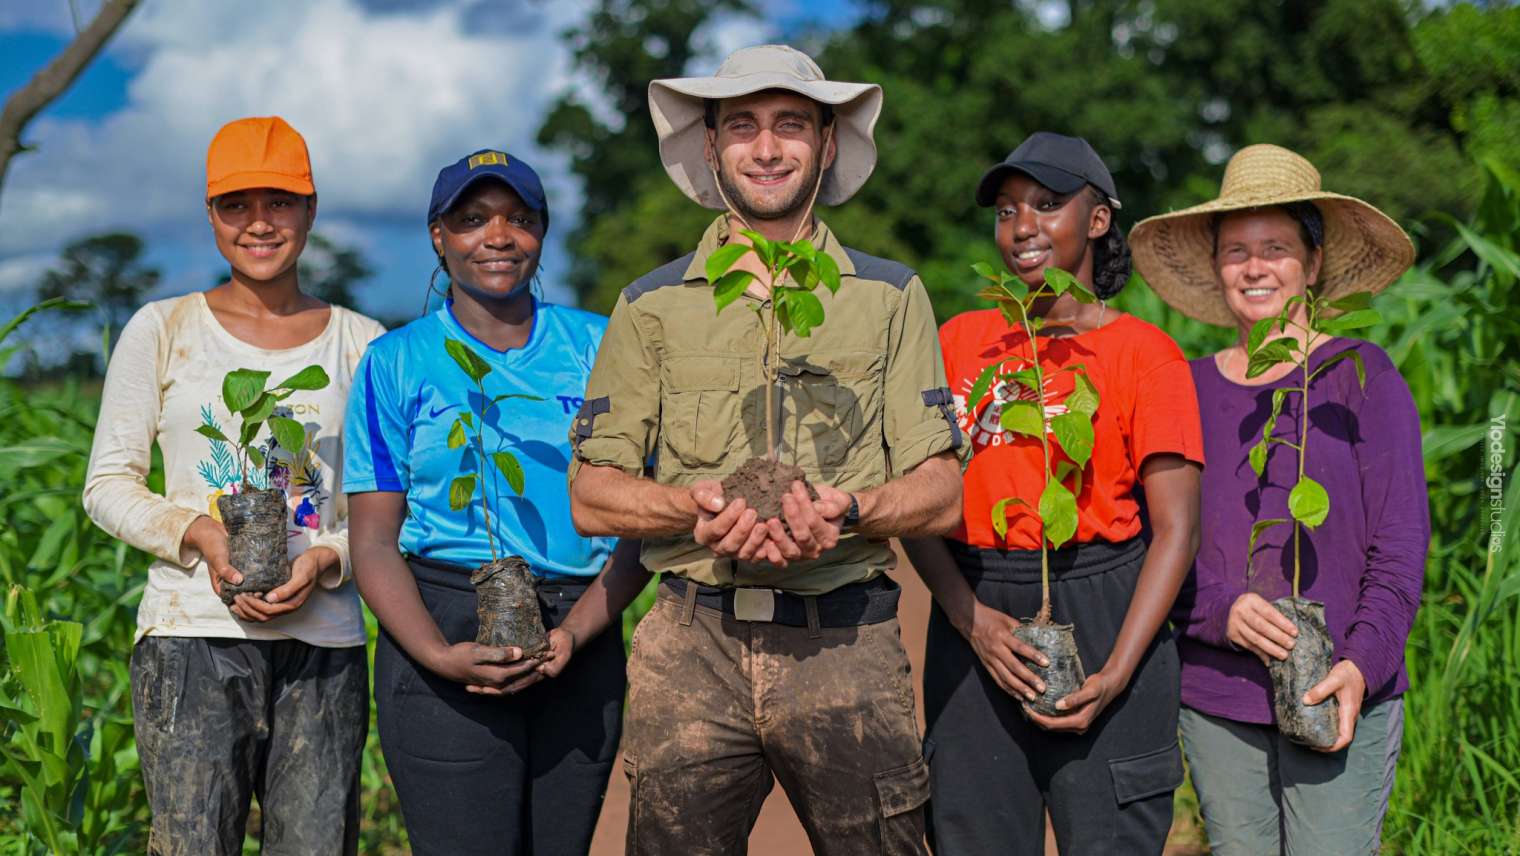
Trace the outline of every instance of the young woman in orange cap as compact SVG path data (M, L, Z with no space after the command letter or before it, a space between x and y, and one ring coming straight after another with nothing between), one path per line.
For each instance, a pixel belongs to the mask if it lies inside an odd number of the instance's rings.
M1105 305L1129 279L1129 253L1113 212L1120 206L1110 172L1085 140L1039 131L983 176L975 199L996 211L995 240L1005 266L1031 288L1042 285L1047 267L1067 270L1101 300L1083 304L1068 294L1037 302L1039 357L1046 376L1046 431L1076 387L1065 367L1079 366L1100 397L1093 423L1093 449L1076 488L1077 525L1071 542L1050 552L1052 618L1075 627L1075 645L1087 675L1084 684L1055 702L1056 714L1042 715L1029 708L1046 690L1029 664L1043 658L1013 632L1041 608L1041 521L1028 511L1042 506L1045 467L1041 439L1011 434L1000 423L1003 408L1034 395L1013 369L1031 366L1029 338L992 309L963 313L940 328L947 374L974 456L964 475L964 521L949 538L904 542L913 563L934 594L925 661L926 749L931 771L931 837L940 856L983 853L994 840L1005 853L1042 854L1047 807L1062 854L1161 854L1172 816L1172 792L1183 780L1177 737L1178 657L1165 620L1196 547L1202 443L1197 405L1186 361L1177 345L1159 328ZM989 403L964 400L986 366L1012 357L993 385ZM994 529L992 509L1008 496L1025 504L1008 508L1006 531ZM1137 494L1142 483L1149 502L1146 522ZM1053 463L1067 458L1051 433ZM1148 544L1140 537L1145 521L1153 533Z
M305 140L278 116L232 121L216 134L208 152L206 206L215 245L231 267L229 279L211 290L149 303L128 322L110 359L84 494L85 509L103 530L154 556L139 609L137 638L130 664L137 746L153 818L148 850L164 854L241 854L252 795L259 795L263 853L354 854L357 848L360 757L368 726L365 630L355 586L350 584L344 495L336 490L340 479L342 430L348 387L361 354L384 329L371 318L302 293L296 266L316 214L316 197ZM229 563L227 535L216 500L246 484L287 492L286 532L291 579L270 592L239 594L224 607L221 587L242 583L241 571ZM303 423L309 439L302 449L284 449L272 439L255 439L263 463L240 468L235 448L215 435L236 435L237 422L222 398L223 377L239 367L267 371L276 383L310 365L322 366L331 382L321 390L297 390L274 411ZM154 493L145 483L155 442L164 461L164 493Z

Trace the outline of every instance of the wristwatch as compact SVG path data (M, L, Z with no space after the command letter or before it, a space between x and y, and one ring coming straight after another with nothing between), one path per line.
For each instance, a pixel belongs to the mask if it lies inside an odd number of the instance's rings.
M859 524L860 514L858 500L854 494L850 494L851 502L843 518L841 525L841 531L847 531L852 530Z

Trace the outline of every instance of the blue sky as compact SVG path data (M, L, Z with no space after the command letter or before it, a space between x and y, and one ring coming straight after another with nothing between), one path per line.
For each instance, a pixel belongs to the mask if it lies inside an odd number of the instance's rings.
M21 301L67 241L118 228L141 234L150 246L150 261L166 273L158 297L206 288L226 271L210 240L203 205L205 145L220 124L243 115L282 114L308 138L320 200L317 232L361 248L378 273L363 289L360 308L379 315L409 317L417 312L431 263L422 222L433 177L442 165L482 146L501 147L527 158L546 179L556 226L545 252L545 285L552 299L571 300L555 272L566 270L561 240L577 216L580 194L561 154L536 148L532 139L552 98L570 90L595 103L596 88L574 73L558 33L582 19L592 0L265 0L256 10L200 0L146 0L67 93L31 122L23 140L38 150L13 159L0 200L0 306ZM69 0L26 0L0 8L0 96L11 93L65 46L73 31ZM709 49L687 72L709 71L733 48L782 38L803 29L849 24L857 13L857 0L781 0L765 4L766 17L724 17L699 34ZM100 0L73 0L83 22L95 13Z

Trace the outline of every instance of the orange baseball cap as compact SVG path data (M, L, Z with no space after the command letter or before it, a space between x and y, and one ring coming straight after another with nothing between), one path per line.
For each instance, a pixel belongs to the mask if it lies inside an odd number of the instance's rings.
M223 126L211 141L207 156L207 199L244 189L264 187L275 188L302 195L311 195L315 193L307 147L303 137L282 118L275 116L237 119Z

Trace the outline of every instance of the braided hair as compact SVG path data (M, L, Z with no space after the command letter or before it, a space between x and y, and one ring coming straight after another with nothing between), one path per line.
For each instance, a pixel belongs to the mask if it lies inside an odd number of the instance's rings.
M1130 250L1116 217L1111 216L1109 230L1094 241L1093 278L1094 292L1098 298L1106 300L1118 295L1129 280L1132 268ZM1102 191L1089 184L1086 189L1088 193L1090 208L1097 205L1109 205L1108 200Z

